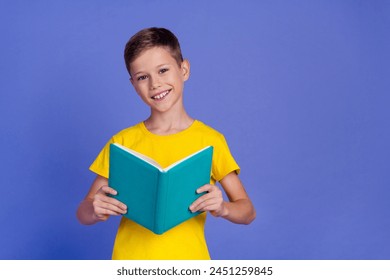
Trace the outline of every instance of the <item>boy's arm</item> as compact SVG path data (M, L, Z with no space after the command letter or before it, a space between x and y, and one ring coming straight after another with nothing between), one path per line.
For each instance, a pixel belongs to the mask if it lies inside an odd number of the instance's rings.
M95 224L96 222L103 221L107 220L111 215L118 215L125 214L127 209L126 205L125 205L114 198L107 196L109 194L115 195L116 191L108 186L108 182L107 178L98 175L95 179L91 186L89 191L86 196L85 199L81 202L77 211L77 217L80 223L87 225Z
M223 201L222 192L217 186L208 184L203 186L197 190L198 193L209 192L199 198L190 206L190 210L194 212L199 211L210 211L211 214L218 217L222 217L232 222L242 224L249 224L256 218L256 213L252 203L247 194L241 181L235 172L231 172L223 178L220 182L230 201Z

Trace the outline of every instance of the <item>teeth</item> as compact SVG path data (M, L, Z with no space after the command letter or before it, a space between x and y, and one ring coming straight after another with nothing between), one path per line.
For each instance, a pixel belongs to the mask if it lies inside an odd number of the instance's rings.
M166 91L161 93L157 95L152 97L153 99L157 99L157 100L161 99L166 96L169 92L169 90Z

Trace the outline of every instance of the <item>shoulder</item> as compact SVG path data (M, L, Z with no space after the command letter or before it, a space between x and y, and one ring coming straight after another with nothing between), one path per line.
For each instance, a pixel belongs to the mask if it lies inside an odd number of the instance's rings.
M196 124L195 134L193 135L195 140L197 137L195 136L199 136L199 139L201 139L210 145L215 146L213 147L223 146L227 145L225 138L225 137L221 132L210 126L198 120ZM197 134L199 135L194 135Z
M132 139L142 137L142 132L143 134L142 127L142 123L138 123L136 124L131 126L123 129L118 132L114 135L112 137L112 142L118 143L122 143L126 140L124 139Z
M201 121L197 120L197 128L200 132L210 136L211 137L223 138L224 137L223 134L214 128L206 124Z

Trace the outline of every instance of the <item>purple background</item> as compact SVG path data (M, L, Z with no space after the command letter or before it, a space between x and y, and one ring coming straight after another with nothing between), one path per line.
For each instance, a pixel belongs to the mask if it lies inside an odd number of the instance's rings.
M0 8L1 53L0 74L1 175L0 218L0 259L109 259L119 218L90 227L80 225L74 216L77 206L86 193L94 177L88 167L107 140L115 133L146 118L148 111L130 86L122 57L124 45L130 36L142 28L153 26L168 27L179 37L184 55L191 61L192 75L185 88L185 104L190 114L224 133L232 152L242 169L241 178L257 209L258 217L250 226L237 225L209 216L206 231L211 254L214 259L390 259L390 111L390 68L390 6L389 1L277 1L50 1L13 1L1 1Z

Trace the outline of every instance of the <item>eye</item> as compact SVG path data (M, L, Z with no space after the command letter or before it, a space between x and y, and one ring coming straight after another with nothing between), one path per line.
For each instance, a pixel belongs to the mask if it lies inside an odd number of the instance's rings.
M163 68L159 70L159 73L162 74L170 70L167 68Z
M137 77L137 81L141 81L147 79L147 75L142 75Z

